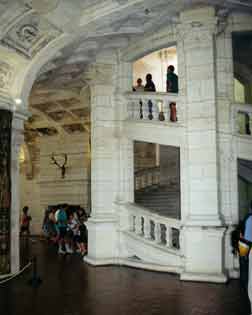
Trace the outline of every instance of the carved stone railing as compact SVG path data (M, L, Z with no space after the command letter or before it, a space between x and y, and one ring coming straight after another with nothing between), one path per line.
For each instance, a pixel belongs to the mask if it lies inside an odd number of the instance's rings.
M144 208L137 206L133 204L127 204L126 208L128 213L129 219L129 231L142 238L154 244L168 248L175 251L179 251L181 246L180 237L180 231L182 226L180 220L173 219L161 216L151 212Z
M128 101L127 108L128 116L128 120L143 121L153 121L177 123L183 123L183 113L179 99L178 94L171 93L155 92L129 92L126 94Z
M232 126L234 135L235 134L241 136L251 137L252 131L252 105L248 104L234 104L232 107L232 122L233 126Z
M158 166L159 167L154 167L136 171L134 175L135 175L134 179L135 183L135 191L138 191L147 188L147 187L156 186L160 184L160 167Z

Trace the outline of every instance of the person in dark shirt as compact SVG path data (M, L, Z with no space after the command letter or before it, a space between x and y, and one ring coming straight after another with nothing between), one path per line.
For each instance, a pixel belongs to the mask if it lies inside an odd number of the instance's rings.
M152 80L152 76L151 74L147 74L146 77L146 84L144 88L144 91L152 92L156 92L156 90L154 82Z
M167 82L166 80L167 86L167 92L174 93L178 93L178 77L174 72L175 69L173 65L169 65L167 69Z

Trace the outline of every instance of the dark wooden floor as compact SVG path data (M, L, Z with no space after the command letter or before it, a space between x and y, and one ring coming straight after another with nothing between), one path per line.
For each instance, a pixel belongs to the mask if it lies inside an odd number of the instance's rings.
M163 273L151 272L123 267L112 266L95 268L83 263L79 257L74 255L63 257L58 256L55 249L47 246L41 240L30 244L33 253L37 254L39 258L38 270L40 275L43 279L43 283L37 290L27 285L27 281L30 276L29 271L18 279L11 282L8 286L0 288L0 315L107 315L209 315L213 314L222 315L246 315L246 311L242 309L242 305L238 281L232 281L227 285L181 282L177 276Z

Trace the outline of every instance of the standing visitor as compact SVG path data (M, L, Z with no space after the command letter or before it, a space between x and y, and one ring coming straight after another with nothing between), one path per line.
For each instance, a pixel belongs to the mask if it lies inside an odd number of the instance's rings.
M156 92L156 90L154 82L152 80L152 76L151 74L147 74L146 77L146 84L144 88L144 91L151 92Z
M56 222L57 229L59 237L58 242L59 246L58 250L58 254L64 254L67 252L72 253L67 242L67 238L66 240L67 234L67 220L68 222L66 210L66 205L62 205L56 212L55 214Z
M143 92L144 91L144 87L142 83L142 79L140 78L138 78L137 81L137 85L133 87L133 91L136 92Z
M30 215L28 214L29 210L29 207L27 206L25 206L22 211L23 212L21 218L21 227L20 234L27 233L25 234L30 235L30 222L32 219Z
M167 92L172 93L178 93L178 76L174 73L175 69L173 65L169 65L167 69L167 76L166 87Z

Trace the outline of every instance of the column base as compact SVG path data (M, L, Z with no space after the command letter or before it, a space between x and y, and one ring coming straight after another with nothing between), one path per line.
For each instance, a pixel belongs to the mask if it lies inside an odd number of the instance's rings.
M83 258L83 261L93 266L100 266L113 265L117 265L118 263L118 259L114 258L98 258L100 259L89 257L89 255L88 255Z
M225 274L224 261L224 255L225 255L223 243L224 233L226 229L222 227L190 226L185 226L183 229L183 242L185 259L184 260L184 270L181 274L181 280L224 283L228 280Z
M227 281L227 277L224 273L216 274L212 274L198 273L182 272L180 276L180 280L184 281L188 281L205 282L222 283L226 283Z
M91 217L86 224L88 232L88 256L83 260L93 265L100 265L115 264L118 256L118 233L117 231L118 219L114 216L110 214L105 214L97 216Z

